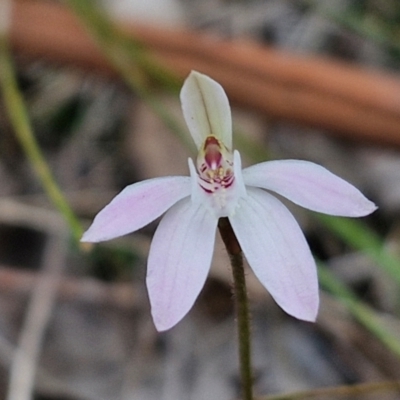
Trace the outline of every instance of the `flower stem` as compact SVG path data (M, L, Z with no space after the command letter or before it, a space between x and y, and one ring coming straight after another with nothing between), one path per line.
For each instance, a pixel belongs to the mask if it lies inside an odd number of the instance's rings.
M240 371L242 386L243 400L253 400L253 378L251 364L251 350L250 327L250 317L244 270L243 265L243 258L241 249L228 218L221 218L218 225L220 233L226 247L230 260L233 274L235 302L237 317Z

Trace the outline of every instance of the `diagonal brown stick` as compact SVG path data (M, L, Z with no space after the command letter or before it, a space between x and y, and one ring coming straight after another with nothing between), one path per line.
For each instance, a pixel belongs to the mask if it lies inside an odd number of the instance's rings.
M292 55L248 42L225 41L204 34L187 31L179 31L136 25L123 28L137 40L143 43L154 56L179 75L182 79L193 69L209 74L223 85L233 103L241 107L252 109L272 118L291 121L307 126L325 129L340 136L358 141L400 146L400 78L383 72L373 71L331 60L314 57L309 58ZM74 16L63 6L41 1L19 1L14 4L11 40L15 51L32 58L42 58L59 65L71 65L115 77L115 72Z

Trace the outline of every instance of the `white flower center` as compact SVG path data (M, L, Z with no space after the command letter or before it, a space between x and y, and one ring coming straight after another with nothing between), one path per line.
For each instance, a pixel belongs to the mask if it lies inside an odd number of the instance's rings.
M199 151L197 159L197 187L201 190L196 190L197 195L201 198L201 202L216 215L217 218L231 215L235 210L237 206L238 200L242 192L238 189L235 177L235 171L233 157L232 153L225 147L223 143L214 136L208 136Z

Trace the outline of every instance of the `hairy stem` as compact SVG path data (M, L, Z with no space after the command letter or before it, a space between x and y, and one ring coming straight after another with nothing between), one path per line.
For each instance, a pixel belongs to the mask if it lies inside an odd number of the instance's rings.
M234 284L234 293L237 319L239 350L240 373L242 385L243 400L253 400L253 379L251 363L251 350L250 327L250 317L244 270L243 265L243 258L241 249L228 218L221 218L218 225L221 236L228 252L232 268Z

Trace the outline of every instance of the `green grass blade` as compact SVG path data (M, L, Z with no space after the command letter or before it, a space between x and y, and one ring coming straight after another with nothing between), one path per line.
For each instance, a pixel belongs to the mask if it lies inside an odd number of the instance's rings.
M18 140L22 148L35 171L48 197L55 207L61 214L69 226L71 230L74 240L78 243L82 235L83 230L79 220L69 205L57 183L38 145L33 132L26 107L18 86L13 64L9 52L7 39L4 36L0 38L0 84L3 97L3 101Z
M346 218L341 218L318 214L317 218L320 221L339 237L352 247L368 255L380 266L400 285L400 261L398 257L390 253L384 246L384 244L380 237L367 226L364 221L357 220Z

